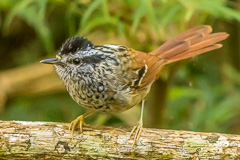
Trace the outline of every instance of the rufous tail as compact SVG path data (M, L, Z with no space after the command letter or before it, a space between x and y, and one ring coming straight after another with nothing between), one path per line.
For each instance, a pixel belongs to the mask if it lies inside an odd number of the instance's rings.
M215 44L225 39L229 36L227 33L223 32L216 33L212 33L211 34L212 30L211 26L205 25L201 25L203 26L198 26L188 30L179 35L175 38L166 42L158 48L153 51L149 53L149 56L147 60L148 71L142 81L142 86L149 84L153 80L158 77L159 76L157 76L164 65L177 61L185 59L196 56L203 53L220 48L223 45L219 44Z
M211 33L212 31L212 27L207 25L201 25L203 26L198 26L188 30L179 35L175 38L166 42L158 48L148 54L150 54L166 60L166 63L170 63L181 60L196 56L197 55L213 50L214 50L219 48L223 46L220 44L215 44L225 39L229 36L227 33L223 32L215 33Z

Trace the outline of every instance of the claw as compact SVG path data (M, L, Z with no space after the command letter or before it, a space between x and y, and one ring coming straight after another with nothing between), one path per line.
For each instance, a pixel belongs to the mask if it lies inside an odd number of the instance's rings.
M138 122L136 126L134 126L130 134L130 137L128 138L132 138L131 137L134 133L135 131L135 134L133 144L131 148L131 153L133 154L135 144L136 146L138 141L139 141L142 131L143 125L143 118L144 102L146 101L142 100L142 104L141 113L140 121Z
M71 122L69 129L71 131L72 137L74 133L74 132L77 127L77 126L79 123L80 133L84 132L83 131L83 125L85 124L84 121L84 115L80 115L80 116L76 118L76 119Z
M96 112L88 112L90 113L86 113L77 117L77 118L70 123L69 130L71 132L72 138L73 140L73 136L74 132L78 125L79 125L80 131L80 133L83 133L83 127L85 124L84 119L89 116L95 113Z
M137 125L135 126L134 126L130 134L129 138L131 138L131 137L136 129L137 129Z
M141 120L140 122L138 122L136 126L135 125L130 134L130 138L134 133L135 132L133 144L131 148L131 152L133 152L134 148L135 144L136 145L140 138L142 131L143 125Z

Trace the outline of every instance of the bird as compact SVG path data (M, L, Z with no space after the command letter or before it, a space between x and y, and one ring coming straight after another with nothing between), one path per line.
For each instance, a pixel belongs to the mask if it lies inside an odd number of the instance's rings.
M189 29L172 39L167 41L154 50L148 53L143 52L121 45L108 44L104 45L95 45L85 37L77 36L67 39L63 44L61 48L57 53L56 58L45 59L40 61L42 63L54 65L56 72L64 84L71 97L75 101L81 106L90 111L84 114L79 116L71 122L69 129L73 135L76 128L80 127L80 132L83 133L84 119L90 116L96 112L119 113L127 110L142 102L141 113L140 119L133 128L130 134L130 139L133 135L133 146L137 144L141 135L143 126L143 114L145 98L149 92L154 81L157 79L160 72L165 65L178 61L190 58L222 47L222 45L217 43L225 39L230 35L224 32L212 33L212 27L208 25L201 25Z

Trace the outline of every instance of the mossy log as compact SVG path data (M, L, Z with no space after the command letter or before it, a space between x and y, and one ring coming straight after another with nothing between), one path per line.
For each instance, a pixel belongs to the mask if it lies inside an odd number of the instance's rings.
M240 159L240 135L236 135L215 133L207 133L184 131L157 129L143 129L142 135L138 143L133 152L131 150L133 138L129 138L130 130L122 128L110 127L99 127L86 125L82 134L79 134L79 130L75 131L73 139L68 129L69 124L65 123L45 122L6 121L0 121L0 159Z

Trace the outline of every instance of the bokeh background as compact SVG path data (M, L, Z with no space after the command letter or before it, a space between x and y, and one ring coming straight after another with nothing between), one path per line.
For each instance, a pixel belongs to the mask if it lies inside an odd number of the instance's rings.
M223 31L229 33L230 37L222 43L224 48L186 60L172 64L166 67L160 78L153 86L151 92L148 96L144 116L144 127L153 127L158 128L212 132L231 133L240 134L240 4L240 0L70 0L0 0L0 120L9 120L45 121L70 122L79 115L85 113L85 109L77 105L70 97L54 71L53 66L38 64L41 59L54 57L63 42L69 37L77 35L85 36L95 44L122 44L138 50L149 52L167 40L172 38L186 29L203 24L211 25L215 32ZM123 113L114 115L106 114L97 114L86 119L87 123L98 125L107 125L129 127L135 125L140 115L140 108L139 106Z

